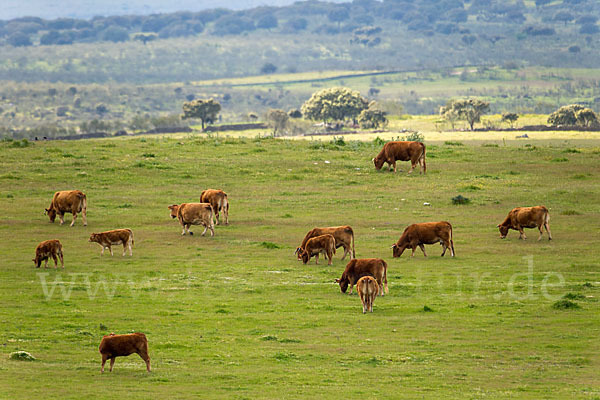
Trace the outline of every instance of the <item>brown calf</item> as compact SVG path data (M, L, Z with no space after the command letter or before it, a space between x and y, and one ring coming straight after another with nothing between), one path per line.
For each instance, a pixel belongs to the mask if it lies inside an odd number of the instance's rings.
M150 358L148 354L148 342L144 333L137 333L118 335L112 333L109 335L103 336L99 348L102 358L101 372L104 373L104 366L107 359L110 359L110 367L109 371L112 372L115 358L121 356L127 356L131 354L136 353L145 361L148 373L150 370Z
M61 266L64 270L64 261L62 249L62 245L59 240L55 239L51 240L47 240L39 243L35 250L35 257L33 261L37 269L41 266L41 262L45 260L45 268L47 268L48 262L49 257L52 257L55 263L55 270L57 267L57 255L61 262Z
M353 229L349 226L344 226L330 227L318 228L314 228L307 233L304 238L301 245L295 251L299 259L300 259L308 240L314 237L329 234L333 236L335 240L335 248L344 247L344 254L341 260L344 260L347 254L351 254L351 259L355 258L354 239Z
M223 211L224 220L224 224L228 226L228 216L229 206L227 194L223 190L207 189L202 192L200 198L200 203L209 203L213 209L213 213L216 217L216 224L219 225L220 223L220 216L219 212Z
M315 264L319 265L318 264L319 254L322 253L329 259L328 265L332 265L332 258L336 251L335 246L335 239L331 234L327 234L315 237L308 240L304 249L301 254L302 260L304 264L307 264L312 256L315 256Z
M379 291L379 286L377 282L373 277L369 276L364 276L358 280L357 285L357 290L359 294L363 307L363 314L368 311L373 313L373 303Z
M211 205L207 203L183 203L179 205L175 204L167 207L171 210L170 214L172 218L177 218L183 229L182 235L185 235L186 231L191 235L194 233L189 230L191 225L201 225L205 228L202 234L203 237L209 228L212 236L214 236L213 211Z
M385 288L385 293L388 293L387 278L387 264L384 260L376 258L372 258L368 259L352 259L347 265L340 279L336 279L335 282L339 284L341 292L345 293L349 285L350 287L350 294L352 293L353 287L359 279L365 276L370 276L374 277L379 285L380 293L383 297Z
M543 228L544 226L548 234L549 240L552 240L552 237L549 226L549 214L548 209L544 206L536 206L532 207L518 207L511 210L503 222L497 226L499 229L502 240L507 236L509 229L518 230L520 234L519 239L527 239L522 228L539 228L539 234L538 241L542 239L543 233Z
M111 245L123 244L123 256L125 256L127 248L129 248L130 257L132 254L132 246L134 242L133 232L129 229L117 229L115 230L107 231L99 233L93 233L90 235L89 242L95 242L99 244L102 248L101 255L103 255L105 248L109 249L111 256L113 256L113 253Z
M450 248L452 257L456 256L455 255L453 244L452 227L450 223L445 221L433 222L413 224L407 227L397 242L392 246L394 258L400 257L406 248L409 247L413 250L411 256L414 257L414 253L417 247L420 247L423 252L425 257L427 257L424 244L434 244L439 242L442 246L443 250L441 256L444 256L447 249Z
M396 171L396 161L411 161L411 167L408 172L410 175L418 163L421 167L420 173L426 174L425 147L424 143L413 141L392 141L387 143L386 143L378 155L374 158L372 160L375 166L376 170L380 170L383 166L384 163L388 163L391 170L392 166L395 173Z
M71 212L73 216L72 222L69 226L73 227L77 217L77 213L82 212L83 225L87 227L87 202L86 195L82 192L78 190L73 190L69 191L59 191L54 194L50 207L44 211L49 216L50 222L54 222L57 215L59 216L60 224L64 224L64 213Z

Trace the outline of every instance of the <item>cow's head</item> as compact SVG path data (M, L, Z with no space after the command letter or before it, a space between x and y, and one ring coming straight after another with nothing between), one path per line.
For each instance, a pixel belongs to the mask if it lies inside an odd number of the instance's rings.
M507 235L509 230L509 226L500 224L496 226L499 228L500 234L501 239L507 238L506 237Z
M380 158L376 157L372 159L372 160L376 169L376 170L380 170L382 168L385 161L383 158Z
M393 244L391 247L393 251L393 258L397 258L401 256L403 253L405 249L405 246L400 246L397 244Z
M49 216L50 221L52 224L55 220L56 216L56 211L52 207L50 208L45 210L44 214Z
M97 242L99 241L98 234L96 233L92 233L90 236L89 240L87 241L92 242Z
M307 250L303 250L300 254L299 252L299 258L301 258L303 263L303 264L307 264L309 262L310 258L310 256Z
M175 204L174 205L168 206L168 208L170 211L170 215L173 219L177 218L177 214L179 206L180 205Z
M41 264L41 260L36 256L36 257L32 259L33 262L37 269L38 268L39 268Z
M345 277L343 275L341 279L336 279L335 282L339 284L341 292L344 293L346 293L349 283L348 279Z
M303 249L301 247L297 247L294 253L294 255L296 255L298 260L301 260L302 258Z

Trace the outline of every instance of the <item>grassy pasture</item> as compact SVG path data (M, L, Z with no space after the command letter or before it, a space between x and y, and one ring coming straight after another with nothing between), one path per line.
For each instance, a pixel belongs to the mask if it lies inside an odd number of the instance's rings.
M347 142L343 146L313 141L188 136L36 143L22 148L13 142L0 142L0 252L4 262L0 272L0 398L148 398L148 394L178 398L490 398L599 398L600 334L598 239L600 228L599 182L600 140L548 140L428 143L428 175L376 172L369 161L381 148L371 142ZM355 231L357 257L383 257L388 263L389 296L375 300L374 314L362 315L359 297L341 294L334 282L346 265L339 251L332 266L297 263L291 253L312 226L351 224ZM224 188L231 198L230 226L216 226L216 237L182 236L178 224L169 218L167 204L196 201L202 188ZM392 259L390 247L408 223L446 219L453 224L457 258L439 257L440 247L429 246L427 260L418 249L415 258ZM103 334L142 331L148 335L153 372L148 375L138 355L117 359L114 372L101 375L98 345ZM516 231L501 241L496 226L514 205L548 205L554 241L536 241L536 231L527 229L528 241L519 241ZM88 227L50 224L42 213L55 190L79 188L88 195ZM91 232L129 226L135 233L134 257L121 257L118 245L114 257L100 255L100 247L86 242ZM31 260L37 242L58 237L64 245L66 270L36 270ZM19 350L29 351L38 361L9 361L9 353ZM552 308L565 295L580 308ZM450 199L459 194L472 199L469 205L453 206Z

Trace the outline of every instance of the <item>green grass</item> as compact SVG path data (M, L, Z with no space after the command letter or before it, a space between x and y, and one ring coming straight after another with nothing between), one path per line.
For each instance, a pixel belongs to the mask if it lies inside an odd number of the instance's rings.
M347 139L344 146L313 146L307 141L146 137L68 142L37 142L23 148L0 142L0 196L4 211L0 217L2 267L0 271L0 398L146 398L150 397L189 398L448 398L592 398L600 396L597 373L600 363L598 295L600 282L597 242L600 220L597 140L535 141L536 151L523 151L523 142L512 141L495 148L464 141L462 147L428 143L428 174L407 176L408 163L399 164L398 174L375 171L370 160L381 146ZM357 257L383 257L388 263L389 295L376 298L373 312L363 316L359 296L341 294L335 282L346 265L338 251L332 266L299 263L292 253L309 228L345 224L355 228ZM208 187L225 189L231 202L229 226L217 226L215 238L197 235L181 237L178 223L169 217L168 204L197 201L202 190ZM437 220L451 221L457 257L440 257L440 246L427 246L429 259L418 250L393 260L390 247L409 223ZM138 355L117 359L114 372L100 375L99 343L103 334L142 331L148 336L153 371L148 375ZM513 207L542 204L550 208L553 241L536 241L537 231L528 229L526 242L514 230L502 241L496 226ZM81 188L88 195L88 226L83 228L80 217L73 228L49 223L43 212L55 190ZM87 241L91 232L128 227L135 232L134 256L100 255L100 247ZM36 270L31 261L37 242L58 237L64 245L66 270ZM468 192L471 203L454 207L450 199L471 185L482 189ZM26 350L38 360L30 363L9 360L9 353ZM553 162L568 148L581 149L565 163ZM567 298L575 299L580 308L565 307Z

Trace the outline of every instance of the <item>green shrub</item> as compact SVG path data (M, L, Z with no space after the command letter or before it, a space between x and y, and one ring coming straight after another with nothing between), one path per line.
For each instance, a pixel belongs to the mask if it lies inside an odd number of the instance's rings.
M457 205L461 205L470 204L470 199L462 196L463 195L459 195L452 198L452 204Z
M25 351L17 351L10 354L9 357L10 360L21 361L36 361L36 358L29 353Z
M556 301L552 306L552 308L561 310L572 309L579 309L580 307L578 304L572 301L565 299L561 299L563 300Z

